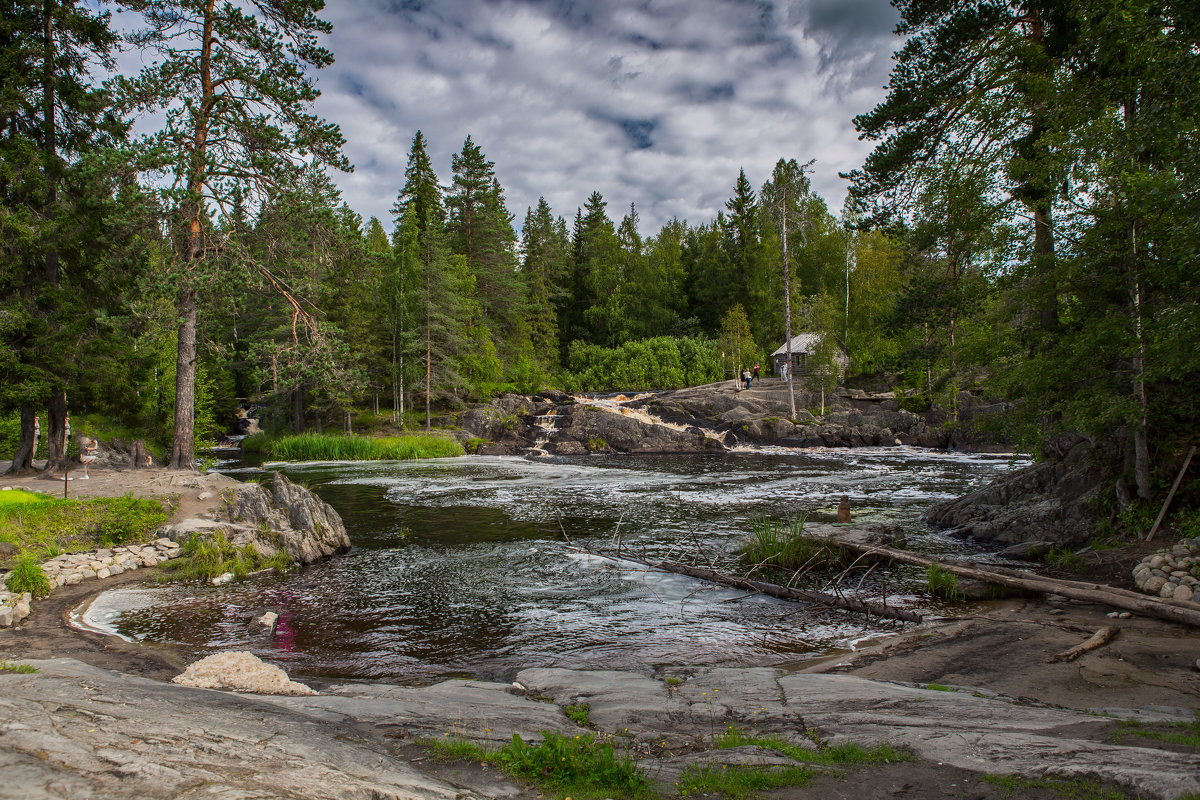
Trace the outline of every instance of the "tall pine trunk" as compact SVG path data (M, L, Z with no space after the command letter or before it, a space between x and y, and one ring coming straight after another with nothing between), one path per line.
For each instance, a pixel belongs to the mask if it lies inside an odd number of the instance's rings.
M42 474L47 475L63 470L67 467L66 451L67 447L67 400L65 390L60 389L54 392L51 397L48 417L47 442L47 457Z
M190 285L186 285L179 293L178 306L179 319L175 390L173 444L169 467L173 469L193 469L195 457L194 451L195 423L194 419L197 327L197 305L195 291Z

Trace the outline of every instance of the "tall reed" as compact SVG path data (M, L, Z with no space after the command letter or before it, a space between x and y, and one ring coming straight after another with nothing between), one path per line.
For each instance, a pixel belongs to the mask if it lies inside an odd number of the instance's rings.
M844 566L849 563L850 555L846 550L823 539L805 535L804 528L806 519L802 516L787 520L759 517L751 521L751 536L738 552L742 562L750 566L762 566L791 571L809 568L830 568Z
M374 438L346 435L301 434L272 440L266 443L264 451L268 456L279 460L298 461L328 460L332 461L351 460L406 460L460 456L464 454L462 446L455 440L447 437L430 435L416 435L380 438Z

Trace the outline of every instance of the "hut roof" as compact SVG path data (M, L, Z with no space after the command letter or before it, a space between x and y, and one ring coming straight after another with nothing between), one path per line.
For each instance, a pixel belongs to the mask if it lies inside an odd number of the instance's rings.
M792 337L791 342L791 351L793 354L798 353L811 353L818 347L822 339L822 335L817 333L800 333ZM781 346L772 353L772 355L786 355L787 349L786 344Z

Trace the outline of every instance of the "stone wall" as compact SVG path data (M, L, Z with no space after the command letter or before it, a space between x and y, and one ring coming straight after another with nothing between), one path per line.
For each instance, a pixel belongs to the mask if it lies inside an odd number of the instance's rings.
M1191 601L1200 598L1200 569L1200 536L1182 541L1168 549L1144 557L1133 570L1133 580L1141 591L1164 598L1186 601Z

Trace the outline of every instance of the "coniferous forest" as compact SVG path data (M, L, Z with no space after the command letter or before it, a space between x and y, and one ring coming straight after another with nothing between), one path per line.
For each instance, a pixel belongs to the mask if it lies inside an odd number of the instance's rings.
M335 58L318 40L328 29L318 0L125 0L119 7L141 14L138 32L117 34L109 12L75 0L4 0L0 36L0 440L16 471L31 468L34 416L48 435L50 467L67 457L66 416L86 417L96 431L150 439L172 466L191 468L202 445L226 429L238 403L253 402L268 430L366 432L452 424L454 412L503 392L663 389L731 378L741 366L768 359L784 338L785 273L794 331L816 332L849 354L849 383L885 377L915 404L952 406L963 391L1012 404L1002 424L1030 452L1061 432L1079 432L1094 442L1125 502L1160 500L1196 435L1200 367L1200 7L1182 0L894 1L901 15L895 65L883 101L853 121L874 150L847 178L850 198L840 213L814 192L809 176L820 153L783 153L769 175L730 174L728 200L707 219L671 220L655 231L584 185L576 208L511 208L483 142L468 136L449 163L434 163L423 132L413 131L390 219L363 218L342 200L331 176L348 168L340 130L312 112L321 70ZM146 52L139 74L114 73L118 47ZM134 120L155 120L156 129L134 133Z

